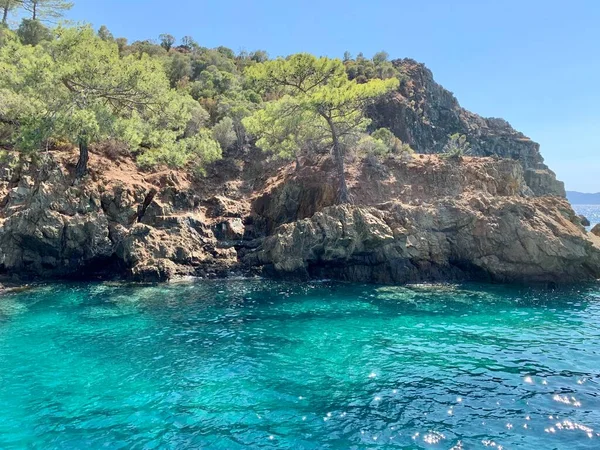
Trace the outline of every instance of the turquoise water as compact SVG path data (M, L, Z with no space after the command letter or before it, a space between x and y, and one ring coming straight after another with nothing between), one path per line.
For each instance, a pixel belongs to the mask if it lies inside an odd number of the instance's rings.
M256 280L237 280L147 287L103 284L50 285L0 297L0 448L34 448L241 449L245 448L344 449L352 448L501 449L600 449L600 286L589 286L554 292L479 285L390 287L321 283L295 284Z
M577 214L581 214L585 216L590 221L591 225L588 229L590 229L596 224L600 223L600 205L572 205Z

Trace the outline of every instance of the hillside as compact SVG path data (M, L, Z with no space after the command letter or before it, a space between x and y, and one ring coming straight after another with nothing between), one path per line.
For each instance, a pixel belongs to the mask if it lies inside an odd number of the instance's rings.
M583 193L575 191L566 191L567 198L572 204L577 205L600 205L600 193Z
M434 81L432 73L422 64L409 59L388 60L387 54L338 60L302 53L272 60L263 52L237 54L226 48L207 49L190 40L180 46L123 41L84 27L50 29L40 42L30 42L5 30L0 46L0 83L4 95L0 110L0 272L15 278L121 278L139 281L163 281L184 276L214 277L235 274L306 278L323 277L365 282L405 282L451 280L557 283L600 278L600 238L587 232L565 198L564 186L544 163L537 144L501 119L483 118L462 108L452 94Z

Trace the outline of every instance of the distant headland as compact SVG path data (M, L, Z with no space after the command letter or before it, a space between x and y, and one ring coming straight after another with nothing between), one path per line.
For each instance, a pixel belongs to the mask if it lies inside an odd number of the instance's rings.
M590 205L600 205L600 192L596 193L585 193L574 191L567 191L566 194L568 199L571 204Z

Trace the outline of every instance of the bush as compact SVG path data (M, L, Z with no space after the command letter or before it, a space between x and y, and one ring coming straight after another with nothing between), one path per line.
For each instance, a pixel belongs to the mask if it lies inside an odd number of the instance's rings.
M410 154L414 153L414 150L408 144L404 143L393 134L389 129L385 128L381 128L373 132L371 136L375 139L382 141L388 150L388 152L393 154L400 155L407 153Z
M37 46L40 42L52 39L52 32L38 20L27 19L23 19L16 33L23 45L28 45Z
M468 154L470 149L470 145L466 139L466 136L463 134L455 133L450 135L448 141L444 147L443 153L441 156L442 158L460 161L464 155Z
M194 172L198 174L204 174L206 165L215 161L221 158L222 152L219 143L212 139L208 130L204 129L192 137L181 140L167 147L147 149L137 157L137 162L141 167L149 169L163 164L172 168L182 168L190 163Z
M237 136L235 132L234 127L233 120L229 117L224 117L213 127L212 134L213 138L218 142L222 150L226 150L232 146L237 140Z
M366 155L383 156L389 154L389 149L383 141L379 139L375 139L372 135L364 135L358 140L357 147L358 152Z

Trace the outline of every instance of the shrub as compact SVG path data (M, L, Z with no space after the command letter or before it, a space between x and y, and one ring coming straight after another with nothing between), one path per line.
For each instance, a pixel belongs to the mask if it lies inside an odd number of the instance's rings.
M222 150L226 150L232 146L237 140L237 137L234 129L234 125L233 120L229 117L224 117L213 127L212 134L213 138L218 142Z
M464 134L455 133L450 135L448 141L444 147L443 153L441 156L442 158L460 161L464 155L468 154L470 149L470 145L467 140Z

